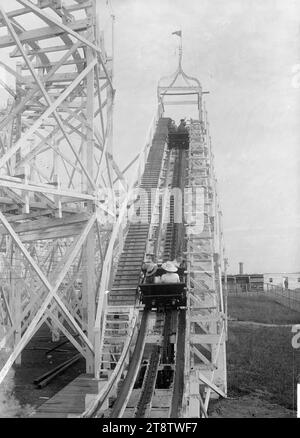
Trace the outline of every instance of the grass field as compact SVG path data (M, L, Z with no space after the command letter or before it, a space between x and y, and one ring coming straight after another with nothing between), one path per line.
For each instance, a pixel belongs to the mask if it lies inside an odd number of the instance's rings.
M295 409L296 405L296 391L297 377L300 373L300 350L293 349L291 343L292 334L290 329L277 327L266 328L240 327L230 327L229 334L229 338L227 346L227 358L229 394L236 395L254 392L258 390L262 392L264 398L272 403L276 403L290 409Z
M300 313L283 306L270 299L269 297L260 296L254 297L242 297L228 296L228 316L241 321L250 321L274 324L300 324Z
M221 406L222 416L227 410L227 416L239 416L234 411L238 405L238 398L244 404L248 395L249 405L245 412L255 412L255 400L257 400L257 416L270 416L271 403L274 404L274 416L280 416L277 405L282 406L282 415L287 416L285 408L292 410L296 410L296 390L297 376L300 376L300 349L294 350L291 344L292 336L291 327L265 327L244 325L229 321L229 329L227 347L228 394L233 400L224 400L216 405ZM228 313L231 317L240 321L251 321L270 324L300 324L300 314L280 305L266 297L228 297ZM243 412L242 416L246 417L243 404Z

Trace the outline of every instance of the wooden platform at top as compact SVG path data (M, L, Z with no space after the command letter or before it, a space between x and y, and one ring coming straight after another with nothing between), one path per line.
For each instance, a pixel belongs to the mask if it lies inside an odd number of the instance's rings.
M82 374L76 378L55 395L40 406L29 416L32 418L66 418L70 416L79 415L85 411L85 400L87 394L98 394L98 380L95 379L92 374Z

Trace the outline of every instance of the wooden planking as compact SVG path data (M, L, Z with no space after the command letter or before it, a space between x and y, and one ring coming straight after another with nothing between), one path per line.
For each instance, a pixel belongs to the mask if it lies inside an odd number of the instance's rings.
M28 14L32 12L30 8L29 7L25 7L23 8L19 8L19 9L7 12L7 15L9 19L11 19L24 15ZM71 12L83 9L91 6L91 1L87 1L84 3L80 3L82 4L76 5L64 6L65 9L69 12ZM44 8L53 7L53 2L48 0L49 1L39 1L39 8L43 9ZM0 26L5 26L4 20L0 17Z
M68 418L68 414L66 413L52 413L48 412L46 413L40 412L38 412L31 415L29 416L32 418Z
M78 225L65 226L54 229L46 230L42 230L35 232L19 234L19 236L22 242L25 243L33 242L41 240L49 240L65 238L78 236L82 230L84 225L82 224L76 224Z
M53 25L53 26L46 27L27 31L22 32L17 36L23 44L32 41L37 41L50 38L56 37L61 35L66 32L58 26ZM68 24L68 27L72 30L77 32L81 31L86 30L89 24L88 20L84 19L85 20L79 20ZM10 36L2 36L0 43L0 48L10 47L15 45L14 39Z
M89 213L79 213L59 219L47 218L42 218L31 221L27 221L26 223L21 223L14 226L15 232L20 233L33 231L37 231L46 230L50 228L54 228L74 224L86 222L91 216ZM4 226L0 226L0 234L8 234L8 233ZM24 218L26 219L26 215Z
M70 414L81 414L85 409L85 399L87 394L98 394L98 380L94 379L92 374L82 374L76 378L50 399L41 405L31 416L34 418L55 418L66 417Z
M50 76L52 77L46 78L42 78L42 83L47 84L55 82L71 82L75 80L78 75L78 72L74 72L70 73L57 73ZM26 85L35 84L33 77L28 75L29 76L23 76L21 80L19 82ZM101 74L99 74L99 79L101 80L105 80L106 76L101 69ZM42 69L44 68L51 67L51 64L47 64L49 65L34 66L34 68L38 68ZM72 61L73 64L78 64L80 63L85 64L85 60L81 59L82 60ZM80 108L82 107L82 103L80 103L80 106L74 105L73 106L69 105L69 108ZM111 69L108 69L108 73L111 74ZM53 62L53 66L57 65Z

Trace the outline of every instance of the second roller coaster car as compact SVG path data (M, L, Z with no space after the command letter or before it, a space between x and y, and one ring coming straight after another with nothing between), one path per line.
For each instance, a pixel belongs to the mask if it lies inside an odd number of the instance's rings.
M181 133L173 132L169 132L168 135L168 146L170 149L175 148L184 149L188 149L189 147L189 135L188 131L186 132L179 132Z

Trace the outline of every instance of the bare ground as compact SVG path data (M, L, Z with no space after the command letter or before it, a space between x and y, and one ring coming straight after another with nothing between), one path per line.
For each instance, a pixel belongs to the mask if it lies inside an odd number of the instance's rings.
M22 366L14 365L0 387L0 418L28 417L33 410L50 398L81 373L85 372L85 363L83 359L74 364L63 373L58 376L45 387L39 390L34 383L34 379L74 356L77 352L73 346L69 343L63 345L55 351L48 353L47 351L63 342L65 338L62 338L60 342L52 343L49 330L46 326L42 326L41 328L25 348L22 354ZM9 352L5 355L2 350L0 357L0 361L4 362Z

